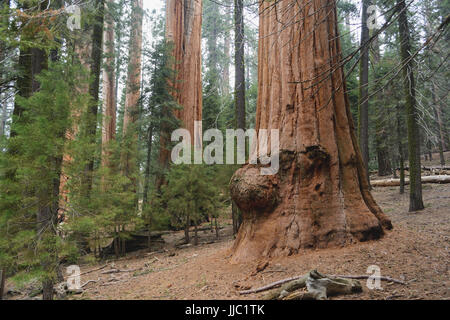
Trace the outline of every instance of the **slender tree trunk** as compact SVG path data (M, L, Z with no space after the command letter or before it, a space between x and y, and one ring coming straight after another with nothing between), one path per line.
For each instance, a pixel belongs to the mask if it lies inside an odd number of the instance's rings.
M243 0L235 0L234 9L235 37L235 97L236 119L236 128L245 130L246 125L245 114L245 67L244 57L245 59L244 48L244 15Z
M400 171L400 194L404 193L405 180L404 159L403 143L402 140L403 134L402 136L403 128L401 118L401 114L403 114L403 110L401 110L401 107L398 103L396 107L397 127L397 135L398 155Z
M7 77L0 68L0 98L1 109L0 130L0 137L5 135L5 131L7 118L8 114L7 113L7 104L8 100L7 98L8 90L3 90L3 87L1 87L4 84L8 81ZM6 46L4 42L0 40L0 61L3 61L6 55ZM10 0L0 0L0 9L10 9ZM9 26L8 16L2 18L2 24L5 29L6 26L6 32L8 32Z
M150 124L147 133L147 155L145 171L144 188L143 200L143 204L144 208L147 204L150 181L151 157L152 149L153 127L151 123Z
M137 151L137 142L138 138L134 126L137 120L139 111L141 78L142 33L143 13L143 4L142 0L133 0L132 12L133 22L131 29L130 42L129 46L130 58L128 67L127 82L125 104L123 126L123 133L124 141L129 145L122 154L122 171L126 176L131 177L137 168L137 163L134 155ZM134 188L137 187L135 179L132 177Z
M194 245L198 245L198 229L197 222L195 222L194 229Z
M115 51L115 95L116 105L118 104L119 98L119 93L118 89L119 85L119 81L121 73L121 66L120 68L121 62L121 58L122 38L122 33L123 31L119 28L118 32L116 32L117 39ZM123 14L123 7L119 8L119 15ZM123 24L119 24L120 27Z
M32 68L32 49L25 47L20 47L20 51L17 68L20 72L17 78L16 85L17 91L16 95L26 98L30 97L33 93L32 88L32 82L33 77ZM16 98L14 105L12 122L11 126L10 135L12 137L16 136L16 129L15 131L16 124L23 120L22 113L23 115L23 110L22 106L18 103ZM11 150L9 151L15 152Z
M420 138L419 126L417 119L415 88L415 82L413 70L413 61L410 60L412 51L411 47L410 36L405 0L397 0L398 8L400 13L398 18L399 26L400 54L404 65L403 72L405 99L408 139L408 147L410 175L410 202L409 211L416 211L424 209L422 197L421 167Z
M369 170L368 166L369 162L369 148L368 129L369 125L368 112L369 105L368 94L369 61L369 47L368 43L369 37L369 31L367 23L368 16L367 9L370 4L370 0L362 0L362 14L361 37L361 47L362 45L359 72L359 93L358 116L358 125L359 143L366 172L366 177L369 182Z
M7 106L7 100L6 96L1 88L0 89L0 103L2 103L2 108L1 106L2 113L1 111L0 128L0 137L4 135L5 135L5 131L7 118L8 117Z
M190 241L189 231L190 225L190 215L188 211L186 215L185 230L184 229L185 233L185 242L187 245Z
M110 152L108 151L109 143L115 138L116 126L116 99L115 50L114 39L115 41L114 22L114 18L112 14L114 0L105 0L105 14L103 36L103 50L105 57L103 67L103 98L102 131L102 167L110 167L110 160L109 162Z
M94 146L96 141L98 108L99 100L100 75L102 55L103 30L104 18L104 0L96 0L96 10L98 10L95 15L95 22L93 26L92 40L92 44L90 56L91 61L90 68L90 73L92 80L89 86L89 93L92 98L88 107L85 119L86 123L84 135L89 138L90 146ZM90 198L93 180L94 162L95 158L91 155L85 168L83 185L84 184L83 188L86 198Z
M444 124L442 120L442 112L440 102L437 100L435 84L433 81L432 86L432 96L434 108L434 113L437 121L438 127L439 136L438 137L438 146L439 150L440 162L441 166L445 166L444 149L445 151L445 134L446 130Z
M375 127L375 145L377 154L378 168L378 176L386 176L391 174L394 170L391 169L391 165L390 161L388 143L388 137L387 130L389 125L388 120L386 107L384 103L382 103L383 99L383 91L380 91L376 96L377 104L375 110L376 114ZM381 58L379 43L378 37L376 37L372 43L373 53L373 58L374 64L378 66L380 62ZM375 83L379 79L379 75L375 74Z
M5 291L6 273L6 268L2 268L4 269L0 269L0 300L3 300L4 293Z
M216 239L219 239L219 228L218 224L217 217L213 218L215 219L215 227L216 235Z
M428 154L429 161L430 161L434 160L432 158L432 147L431 142L429 137L427 137L426 140L427 140L426 145L427 150Z
M225 35L224 44L225 64L223 70L223 87L222 91L224 96L228 96L230 92L230 60L231 62L230 55L230 51L231 45L230 40L230 36L229 32L226 32Z
M342 246L353 242L379 238L383 233L383 228L392 229L391 222L372 198L357 141L351 116L342 67L335 0L306 0L283 0L275 2L263 1L260 5L258 72L258 96L255 129L268 129L267 145L270 150L273 130L279 131L279 152L273 150L272 157L279 155L279 171L272 175L261 175L261 165L247 164L235 172L230 184L232 198L243 212L243 222L233 247L232 262L253 261L260 258L294 254L302 248L321 248L329 246ZM301 23L289 23L299 19Z

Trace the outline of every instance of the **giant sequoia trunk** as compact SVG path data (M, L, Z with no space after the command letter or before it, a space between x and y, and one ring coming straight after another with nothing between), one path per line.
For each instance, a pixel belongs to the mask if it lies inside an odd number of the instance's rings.
M233 248L232 262L242 262L263 257L295 254L300 248L319 248L331 246L342 246L353 242L380 238L383 233L383 228L392 229L391 223L375 202L370 193L349 107L340 59L341 50L339 42L335 1L331 0L283 0L275 2L263 1L260 6L260 33L258 66L259 70L256 129L279 129L280 169L276 175L262 176L257 165L247 164L234 174L230 186L233 199L243 212L243 222ZM268 133L267 141L269 146L271 138Z
M201 146L201 141L194 141L194 121L202 121L202 96L201 73L201 35L202 13L202 0L167 0L166 7L166 39L168 43L172 45L172 51L174 64L172 67L176 72L176 79L171 81L172 93L174 99L182 108L174 112L176 117L182 121L182 125L191 133L191 141ZM167 147L167 133L161 135L161 147L159 160L162 167L166 168L168 164L170 152ZM197 137L202 138L201 128L197 128ZM158 188L163 181L160 176L157 183Z
M245 117L245 75L244 52L244 13L243 0L235 0L234 14L235 32L235 91L236 125L238 129L245 129L246 124Z
M359 71L359 93L358 116L358 127L359 145L361 150L363 162L365 167L367 180L369 180L369 171L368 167L369 161L369 134L368 130L369 124L368 112L369 106L368 83L369 79L369 46L368 42L369 38L369 29L367 24L368 16L368 12L367 12L370 1L368 0L362 0L362 10L361 39L360 43L362 48L361 53Z

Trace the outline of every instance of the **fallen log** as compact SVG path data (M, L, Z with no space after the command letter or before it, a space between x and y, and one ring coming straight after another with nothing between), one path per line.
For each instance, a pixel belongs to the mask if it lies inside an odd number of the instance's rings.
M435 171L446 170L450 170L450 167L446 166L439 166L429 167L423 166L422 165L421 170L426 171ZM405 171L409 171L409 167L405 167L404 169ZM398 168L396 169L399 171L402 169Z
M443 184L450 183L450 175L436 175L434 176L422 176L421 181L422 179L422 183L434 183ZM384 187L399 186L400 184L400 179L383 179L381 180L373 180L370 182L371 186L376 187ZM409 179L405 177L405 185L409 185Z

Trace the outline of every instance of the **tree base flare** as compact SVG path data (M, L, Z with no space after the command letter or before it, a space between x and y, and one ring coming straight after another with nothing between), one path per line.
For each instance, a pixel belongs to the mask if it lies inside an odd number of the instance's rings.
M353 188L352 192L347 192L350 188L342 185L352 183L358 186L358 181L349 182L332 176L339 172L338 165L331 163L328 153L321 146L307 148L304 152L295 152L283 150L280 153L280 169L277 175L269 176L261 176L258 165L247 165L239 169L232 178L230 186L232 198L243 212L243 222L233 247L232 264L271 257L292 255L304 248L321 248L342 246L359 241L378 239L383 235L383 226L387 229L393 228L390 221L376 204L368 191L361 188Z

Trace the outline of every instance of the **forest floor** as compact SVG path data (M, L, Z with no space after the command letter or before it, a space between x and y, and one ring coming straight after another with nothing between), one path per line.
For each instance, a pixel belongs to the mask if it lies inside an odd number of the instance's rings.
M365 275L370 264L380 266L381 275L403 280L407 285L385 282L381 282L382 290L369 290L366 285L366 280L360 280L363 287L363 293L335 297L331 299L450 299L450 238L450 184L425 184L423 187L424 211L408 213L409 199L408 185L403 195L399 194L398 187L382 187L373 189L373 194L379 204L392 221L395 229L387 232L381 240L354 244L344 248L335 248L303 251L293 256L273 259L262 271L257 272L258 262L234 265L229 263L230 251L233 244L231 221L221 220L220 240L215 238L215 233L205 229L199 233L200 246L174 247L183 237L183 231L171 233L163 236L166 244L163 250L149 253L145 251L131 253L120 259L100 262L81 266L81 283L85 285L81 294L70 295L69 299L260 299L265 293L246 295L239 295L238 291L258 287L282 279L304 274L313 268L324 274L345 275ZM116 268L123 272L110 273Z
M253 263L233 265L228 262L233 239L231 233L231 226L227 225L220 232L220 238L218 242L179 249L168 248L166 252L153 254L142 252L133 254L114 262L113 268L125 270L139 269L139 271L108 274L101 274L111 268L110 264L101 270L82 276L82 283L91 280L101 280L95 283L89 283L81 295L72 295L73 299L260 299L264 293L241 296L237 291L252 288L256 288L281 279L304 274L313 268L325 274L358 275L365 274L369 265L376 265L380 267L382 276L388 276L405 281L407 285L382 282L382 290L368 290L365 280L360 280L363 286L363 293L337 297L332 299L450 299L449 247L450 227L450 185L424 184L424 194L425 210L414 213L408 213L408 192L402 195L398 194L398 188L378 188L373 191L376 200L393 222L394 230L387 233L381 240L361 243L342 248L307 250L293 256L275 259L262 271L256 272L257 262ZM200 241L209 241L214 234L209 231L201 231ZM94 269L103 265L82 267L82 272Z

